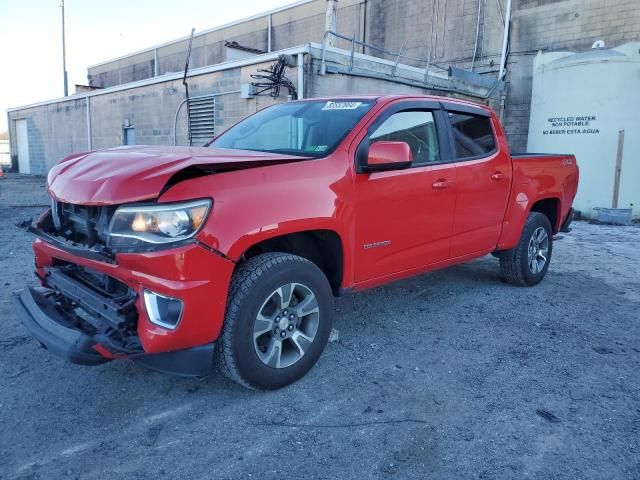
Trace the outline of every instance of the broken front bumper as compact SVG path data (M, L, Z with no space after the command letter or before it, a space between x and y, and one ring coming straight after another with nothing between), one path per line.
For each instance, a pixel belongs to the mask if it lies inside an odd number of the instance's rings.
M159 354L147 354L142 351L137 352L127 351L114 352L109 350L95 337L69 326L66 319L58 312L54 302L50 301L52 290L40 288L28 288L14 294L13 301L17 314L23 324L43 348L73 363L84 365L98 365L109 361L114 358L126 357L155 370L176 375L189 376L203 376L208 374L212 366L215 343L211 343L197 347ZM111 345L112 350L119 350L117 346Z
M59 242L48 241L40 236L34 243L36 274L41 281L41 287L26 289L13 296L18 315L26 327L41 344L51 351L75 363L96 364L115 358L126 357L158 370L185 375L203 375L211 368L214 343L220 332L224 316L228 288L234 267L234 263L197 242L170 249L155 252L115 254L108 262L99 257L78 254L75 250L81 246L70 248ZM144 300L145 291L181 300L183 307L178 324L171 329L152 322ZM115 289L106 287L107 283L116 285Z
M93 338L79 330L65 326L65 322L47 297L52 291L45 289L28 288L14 294L13 301L18 317L34 338L45 348L55 354L75 363L85 365L95 365L107 362L109 358L102 357L93 347L97 344Z

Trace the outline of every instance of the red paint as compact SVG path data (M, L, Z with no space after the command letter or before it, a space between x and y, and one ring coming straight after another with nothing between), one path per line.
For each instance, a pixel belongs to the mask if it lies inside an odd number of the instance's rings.
M39 274L55 257L86 266L118 278L141 295L143 288L184 300L184 316L175 332L151 324L140 300L137 306L139 314L138 333L146 352L171 351L209 343L217 339L223 323L228 288L235 264L252 245L275 236L311 230L330 230L340 237L343 250L343 289L360 290L435 269L467 261L499 249L509 249L517 244L527 214L538 200L557 199L558 209L555 231L566 218L577 189L578 169L572 156L550 156L512 159L500 121L488 107L478 106L490 114L497 141L497 151L486 158L370 173L356 173L355 152L373 121L391 105L422 100L443 101L465 105L470 103L446 98L394 96L381 98L331 155L321 159L303 160L291 156L244 151L175 147L127 147L77 155L65 159L49 173L50 194L61 201L89 205L112 205L154 199L161 203L212 197L213 209L197 239L209 248L194 244L154 253L117 255L117 265L74 257L38 239L34 245ZM388 142L370 148L370 162L388 163L410 155L407 144ZM179 171L194 166L218 172L183 181L165 190L166 183Z
M409 163L413 161L413 157L412 152L408 144L404 142L385 141L375 143L370 147L368 157L368 165L374 166Z
M188 167L198 167L219 170L246 165L265 164L292 161L297 159L286 155L248 151L239 151L197 147L175 147L126 146L69 156L52 168L48 175L49 193L61 202L89 205L110 205L117 198L119 203L127 203L155 198L173 175Z
M492 121L498 142L497 152L486 158L476 160L464 161L456 163L457 184L458 185L451 245L451 258L479 252L493 251L500 236L511 185L512 172L511 159L502 129L498 120L494 117Z
M34 244L37 272L40 276L44 276L44 267L52 264L54 258L78 264L106 274L120 280L138 293L137 309L139 314L138 325L138 333L145 351L151 353L156 353L186 348L212 342L218 337L222 323L226 302L227 291L234 266L232 262L197 245L191 245L172 250L142 254L117 254L117 265L75 257L40 240L36 240ZM184 309L182 318L176 330L170 331L151 323L148 319L142 300L143 287L167 296L179 298L184 301Z
M92 348L102 356L111 359L126 358L126 355L122 354L113 353L111 352L103 346L99 344L95 344Z

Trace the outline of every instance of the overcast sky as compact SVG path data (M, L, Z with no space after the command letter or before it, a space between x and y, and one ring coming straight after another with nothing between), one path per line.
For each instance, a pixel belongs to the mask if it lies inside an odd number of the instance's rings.
M192 26L197 31L207 29L291 3L291 0L65 0L66 24L67 68L69 79L69 93L73 93L75 84L87 84L86 66L188 35ZM6 130L6 109L63 96L60 0L0 0L0 131Z

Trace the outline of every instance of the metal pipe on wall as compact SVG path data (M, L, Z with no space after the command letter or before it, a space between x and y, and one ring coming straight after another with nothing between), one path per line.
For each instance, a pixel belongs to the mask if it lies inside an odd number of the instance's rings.
M471 70L473 73L474 69L474 66L477 53L478 42L480 33L480 20L481 12L482 0L478 0L478 11L477 15L476 34L474 47L472 60L471 65Z
M87 142L88 150L91 151L92 149L92 130L91 117L90 96L86 96L86 114L87 136Z
M304 99L304 53L298 53L297 58L297 99L300 100Z
M367 42L367 6L368 0L363 0L362 4L361 2L362 8L362 42L363 44ZM361 53L366 54L366 46L362 44L362 49Z
M154 77L157 77L158 75L158 49L156 48L154 48Z
M435 13L435 17L433 21L435 22L435 33L434 48L434 52L437 57L437 55L438 49L437 51L438 43L438 26L439 22L440 6L440 0L436 0L435 5L436 6Z
M267 44L267 52L272 52L272 15L271 12L268 16L268 25Z
M445 54L446 38L446 30L447 8L447 0L444 0L443 13L443 18L442 25L443 23L442 32L442 40L441 45L442 43L440 58L443 58Z
M500 19L503 26L504 28L504 18L501 5L500 0L496 0L498 10Z
M482 37L480 52L480 59L481 63L484 58L485 52L485 46L486 16L487 4L487 0L483 0L482 15L482 32L481 39Z
M504 32L502 49L501 56L500 68L498 78L501 81L505 73L505 69L507 57L507 52L509 40L510 21L511 9L512 0L507 0L506 10L505 14L504 25Z
M436 12L436 0L433 0L432 4L431 19L431 28L429 40L429 53L433 52L433 58L437 58L437 49L436 51L437 44L437 40L436 23L437 19ZM435 34L435 43L434 40L434 32Z
M326 18L325 31L337 32L337 0L327 0L326 11ZM333 46L334 39L329 37L328 41L329 41L328 45Z

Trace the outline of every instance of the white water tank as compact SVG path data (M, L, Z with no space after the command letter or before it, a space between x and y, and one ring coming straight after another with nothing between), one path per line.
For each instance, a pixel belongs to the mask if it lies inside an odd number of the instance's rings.
M602 44L595 44L593 49L584 53L559 52L539 53L534 60L533 85L528 142L528 151L538 153L574 153L580 167L580 184L574 207L588 217L595 217L593 209L599 207L610 208L615 206L616 165L620 165L617 208L633 208L633 218L640 217L640 42L634 42L610 49L599 48ZM620 133L624 129L621 157L618 161Z

